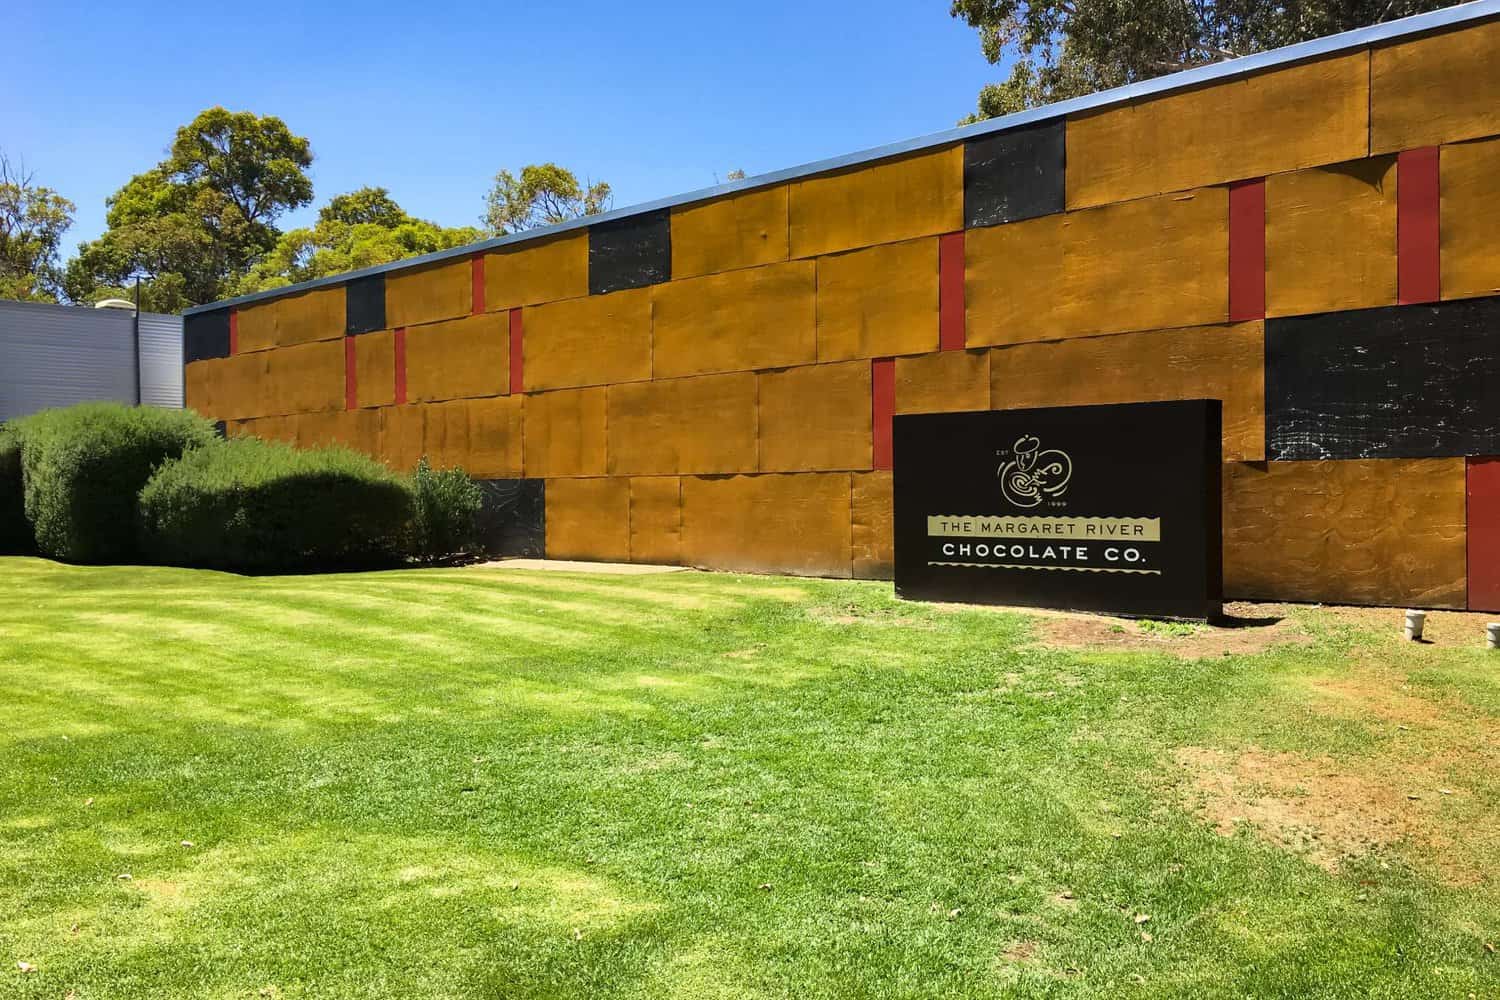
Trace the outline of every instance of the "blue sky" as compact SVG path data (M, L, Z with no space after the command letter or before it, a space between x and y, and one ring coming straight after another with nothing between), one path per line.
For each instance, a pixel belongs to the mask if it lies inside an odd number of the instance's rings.
M366 184L387 186L407 211L449 225L476 224L490 180L499 169L550 159L614 186L616 207L707 186L737 167L754 174L948 128L972 108L979 86L1001 74L983 60L975 32L949 17L945 0L869 0L863 3L570 3L308 4L232 5L62 4L26 0L10 20L5 87L0 90L0 147L78 205L76 222L66 239L67 251L104 228L104 199L130 177L160 161L175 129L212 104L279 116L313 144L315 204L282 222L284 227L308 220L328 197Z

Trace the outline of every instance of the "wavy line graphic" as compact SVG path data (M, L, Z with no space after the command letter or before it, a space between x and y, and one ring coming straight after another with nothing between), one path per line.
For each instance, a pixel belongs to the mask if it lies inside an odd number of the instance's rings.
M934 566L987 568L1021 569L1055 571L1067 571L1101 573L1113 573L1147 575L1163 575L1160 569L1145 569L1102 567L1056 566L1021 564L1004 564L938 561L928 561L927 565Z

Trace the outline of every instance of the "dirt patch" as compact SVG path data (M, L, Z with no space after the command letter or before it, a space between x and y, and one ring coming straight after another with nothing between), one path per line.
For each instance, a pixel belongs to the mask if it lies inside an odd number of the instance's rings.
M1053 648L1083 651L1148 651L1195 658L1258 652L1277 645L1310 643L1314 640L1306 625L1311 622L1347 628L1414 649L1431 646L1481 648L1485 645L1485 625L1500 618L1498 614L1455 611L1428 611L1423 642L1414 645L1403 638L1404 608L1238 602L1224 604L1225 621L1211 625L1152 622L1081 613L1019 608L994 609L1023 613L1032 619L1033 630L1041 644ZM974 611L973 606L953 605L955 609Z
M1373 780L1353 772L1328 758L1307 758L1287 753L1269 753L1253 747L1235 756L1216 750L1188 747L1176 751L1176 762L1188 772L1196 809L1221 835L1233 835L1243 824L1278 845L1304 854L1315 863L1334 871L1342 860L1399 843L1416 833L1415 805L1390 782Z
M1225 621L1219 624L1161 623L1078 613L1030 610L1034 632L1041 643L1051 648L1087 651L1141 651L1162 652L1187 658L1198 658L1259 652L1276 645L1310 643L1313 638L1295 621L1286 605L1234 602L1224 605Z
M1291 701L1312 716L1335 719L1363 730L1374 751L1338 758L1266 750L1255 746L1232 751L1187 747L1176 750L1181 801L1226 836L1244 827L1269 841L1304 854L1309 860L1333 871L1346 859L1393 847L1451 884L1471 885L1491 880L1492 860L1500 850L1500 808L1495 804L1493 776L1500 772L1500 721L1480 709L1412 685L1396 659L1385 655L1348 656L1339 672L1289 680ZM1340 608L1326 611L1362 623L1378 611Z
M1439 704L1413 694L1404 683L1404 676L1379 669L1354 670L1349 676L1334 678L1325 677L1312 680L1307 685L1313 711L1326 715L1358 721L1374 720L1409 728L1441 727L1450 723L1450 718Z
M1036 942L1022 940L1012 942L1003 949L1000 954L1002 961L1014 964L1033 962L1037 954L1039 947Z
M1174 757L1185 778L1180 790L1185 805L1227 837L1245 827L1265 840L1298 853L1327 870L1336 871L1344 863L1378 850L1397 848L1434 869L1449 884L1471 885L1489 881L1486 860L1500 845L1496 812L1473 787L1451 780L1453 772L1478 776L1490 773L1497 761L1477 746L1459 744L1436 753L1409 758L1396 754L1350 760L1267 751L1254 746L1236 753L1197 747L1181 747ZM1496 735L1492 728L1482 739Z
M904 613L901 609L883 608L865 610L850 606L839 605L832 607L816 607L808 610L807 615L809 619L825 625L848 626L855 625L899 627L909 629L931 630L935 627L932 623L923 621Z

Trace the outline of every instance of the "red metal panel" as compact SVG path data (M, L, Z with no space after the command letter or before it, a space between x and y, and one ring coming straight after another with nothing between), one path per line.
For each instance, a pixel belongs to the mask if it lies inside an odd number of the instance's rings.
M1500 458L1469 458L1467 468L1467 555L1468 609L1500 612Z
M940 349L945 351L965 349L965 238L963 230L941 236L939 243Z
M483 254L476 254L471 259L471 273L472 315L479 315L485 311L485 270Z
M1265 232L1265 181L1261 178L1236 183L1229 187L1229 319L1234 322L1265 318L1266 237Z
M520 308L512 308L509 312L509 358L510 392L515 395L523 392L523 335L522 312Z
M402 327L394 330L394 404L403 406L407 401L406 329Z
M895 399L895 371L893 358L879 358L871 360L872 390L872 418L873 464L876 470L890 470L893 465L893 419Z
M1439 149L1434 146L1400 152L1397 161L1397 212L1398 304L1410 304L1438 301L1440 294L1439 245L1440 194Z
M229 315L229 345L228 349L230 357L238 354L238 335L237 310L231 309Z
M345 369L345 387L346 409L352 410L358 407L357 381L356 345L354 336L344 336Z

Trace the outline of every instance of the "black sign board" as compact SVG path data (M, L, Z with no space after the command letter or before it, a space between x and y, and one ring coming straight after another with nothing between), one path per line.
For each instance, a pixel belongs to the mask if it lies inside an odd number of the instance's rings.
M899 596L911 599L1047 607L1159 618L1210 619L1222 614L1220 481L1222 404L1217 400L1184 401L896 416L894 422L895 587Z

